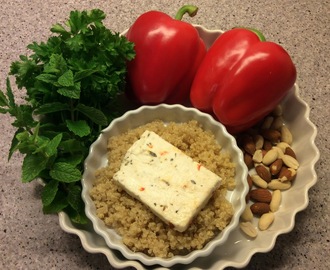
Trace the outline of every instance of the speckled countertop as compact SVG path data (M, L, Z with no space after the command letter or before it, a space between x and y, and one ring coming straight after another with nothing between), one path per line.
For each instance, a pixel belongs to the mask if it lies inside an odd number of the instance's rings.
M309 192L310 202L308 208L296 216L296 225L292 232L279 236L273 250L264 254L255 254L246 269L330 269L329 194L330 183L328 173L330 167L329 134L330 52L330 2L315 0L268 1L256 0L230 0L216 1L190 1L200 7L199 15L189 20L213 29L229 29L234 26L243 25L258 28L271 40L280 43L290 52L298 70L298 82L301 96L311 107L310 120L319 128L316 143L322 156L316 166L319 181ZM112 269L104 254L91 254L84 250L78 237L67 233L61 230L57 216L44 216L41 210L40 187L37 183L24 184L20 182L20 172L22 157L17 154L7 163L7 157L9 146L14 130L11 126L11 118L5 115L0 115L0 225L0 269ZM26 54L26 46L33 41L45 40L49 35L49 29L55 22L64 22L72 9L83 9L100 8L107 13L106 25L114 31L120 32L125 29L142 13L151 9L157 9L172 15L186 1L177 1L176 5L168 1L110 1L34 0L25 1L15 0L10 1L2 0L0 6L0 88L5 90L5 81L11 62L18 59L19 54ZM16 91L17 98L23 94Z

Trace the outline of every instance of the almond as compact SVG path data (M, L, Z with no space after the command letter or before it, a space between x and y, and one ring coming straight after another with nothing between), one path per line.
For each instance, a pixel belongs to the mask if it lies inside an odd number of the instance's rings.
M278 157L278 151L275 149L270 149L265 155L263 158L262 163L266 165L269 165L275 161Z
M262 231L267 230L269 227L273 222L275 218L275 217L274 213L270 212L268 213L266 213L261 216L258 223L258 228Z
M261 128L262 129L269 129L271 126L274 119L274 117L270 116L266 116L268 117L265 117L262 123Z
M257 163L261 163L263 158L263 151L259 149L257 150L256 150L252 157L252 160Z
M244 153L244 162L248 168L249 169L253 168L254 166L253 159L252 161L252 156L250 154L246 153Z
M242 214L241 215L241 219L244 221L252 221L253 219L253 214L249 206L247 205L244 210Z
M283 125L284 121L282 116L279 116L275 117L273 122L272 123L271 127L270 127L271 129L280 130L280 129Z
M277 147L278 146L273 146L272 149L276 150L278 153L278 158L282 158L284 154L284 153L281 148Z
M295 179L297 172L295 169L291 168L283 167L280 172L278 176L278 179L282 182L289 181L293 181Z
M291 145L293 140L292 134L288 128L285 125L281 127L281 141L284 142L289 143L287 144Z
M283 163L282 159L278 159L274 161L269 167L271 175L275 176L278 175L281 170Z
M268 140L264 140L264 142L263 149L267 151L269 151L271 148L272 150L273 144Z
M253 137L257 151L259 149L262 149L264 142L264 138L259 134L254 135Z
M286 148L289 147L290 147L290 145L284 142L280 142L275 146L281 149L284 154Z
M251 175L252 180L255 185L261 188L267 188L268 185L266 181L261 178L258 174L253 174L255 175Z
M270 191L268 189L258 188L256 189L252 189L250 192L250 198L255 201L259 202L270 203L272 199L272 195Z
M248 192L245 197L246 204L247 203L250 201L250 195Z
M281 138L281 134L278 130L272 129L266 129L262 130L262 136L266 139L273 143L273 144L279 142L280 138Z
M260 216L264 214L269 212L270 211L270 207L268 203L258 202L255 203L250 206L250 208L251 210L254 215Z
M251 136L246 135L246 136L243 137L243 149L252 156L256 150L256 146Z
M247 180L249 188L249 190L251 190L253 183L252 179L250 174L247 175Z
M289 181L283 182L279 181L281 180L276 179L272 180L272 181L268 183L268 188L272 190L286 190L290 188L291 186L291 182Z
M256 229L251 222L241 222L240 225L240 229L248 236L252 238L253 238L257 237L258 233Z
M261 178L267 182L270 182L271 180L271 172L270 174L269 168L268 168L263 165L257 165L255 168L255 169L257 173Z
M274 116L281 116L283 114L283 110L281 105L280 104L276 106L272 113Z
M281 203L281 199L282 195L280 190L274 190L274 192L272 194L272 199L270 203L270 209L272 212L276 212L278 210Z
M286 147L284 153L285 154L290 156L296 159L297 159L296 155L292 148L290 147Z
M295 170L298 169L299 165L299 161L298 163L297 159L293 158L292 156L284 154L282 158L283 162L287 167L295 169Z

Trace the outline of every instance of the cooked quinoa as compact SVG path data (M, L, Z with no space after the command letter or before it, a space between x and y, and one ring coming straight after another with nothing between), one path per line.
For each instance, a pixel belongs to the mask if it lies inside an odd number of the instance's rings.
M232 190L235 186L235 165L231 160L230 154L223 151L211 132L203 130L195 120L185 123L169 123L165 125L161 120L157 120L109 139L108 144L108 165L96 171L96 180L90 194L95 204L98 217L104 221L106 225L116 230L118 234L122 236L123 243L135 252L142 252L150 256L169 258L175 255L184 255L194 250L201 249L227 226L233 215L233 207L225 198L227 190ZM186 231L179 232L169 227L155 215L143 204L129 195L113 181L112 177L119 169L124 156L132 144L137 141L146 129L154 132L181 150L186 154L222 178L221 185L206 205L195 218Z

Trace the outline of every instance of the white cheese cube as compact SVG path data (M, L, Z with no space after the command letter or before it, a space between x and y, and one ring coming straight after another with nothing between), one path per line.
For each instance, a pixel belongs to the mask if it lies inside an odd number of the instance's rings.
M198 163L194 161L180 150L153 132L149 131L145 131L139 140L134 143L127 152L121 165L120 169L114 176L114 180L129 194L143 203L150 208L152 212L165 222L178 231L182 232L186 230L193 219L206 204L216 189L220 186L221 178Z

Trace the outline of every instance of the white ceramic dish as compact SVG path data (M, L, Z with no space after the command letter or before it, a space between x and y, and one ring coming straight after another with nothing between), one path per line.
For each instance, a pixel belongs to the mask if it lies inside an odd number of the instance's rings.
M283 193L283 199L280 210L276 213L276 218L270 229L259 233L258 237L252 241L244 236L238 227L231 233L223 246L216 248L208 257L196 259L191 265L180 265L170 269L203 269L218 270L228 267L232 267L241 268L246 266L254 254L258 252L269 252L274 247L277 237L281 234L290 232L294 227L296 214L305 209L308 205L308 190L317 183L317 176L314 167L319 158L319 152L315 144L315 138L317 134L317 130L314 124L309 120L310 108L299 96L299 89L296 84L293 90L285 99L282 103L286 125L290 128L294 137L294 142L293 147L299 159L300 165L296 181L293 187ZM77 226L73 224L65 213L60 213L59 218L60 226L65 231L77 235L80 239L85 250L91 253L103 253L113 267L120 269L128 267L133 267L138 270L147 269L157 269L154 267L148 267L141 264L140 262L132 260L127 260L117 251L109 248L103 238L94 231L91 224L83 226ZM200 26L196 26L202 37L209 46L222 32L219 30L208 30Z
M230 233L238 226L239 218L244 209L246 204L245 197L248 191L247 179L247 170L243 160L243 156L241 151L237 146L235 138L228 133L222 124L216 121L209 115L201 112L193 108L186 107L179 105L170 105L163 104L155 106L142 106L135 110L128 111L122 116L112 121L110 125L102 131L99 137L91 146L89 154L85 161L85 168L82 180L82 197L85 203L85 209L87 217L91 220L95 231L104 238L109 247L118 250L127 258L133 260L138 260L146 265L160 265L170 267L176 264L188 264L197 258L208 256L216 247L225 243ZM202 129L211 131L224 151L230 152L233 161L236 165L236 176L235 174L236 188L232 191L228 191L226 197L233 206L234 210L234 214L231 221L222 232L208 243L203 249L194 251L184 256L175 256L166 260L158 257L151 257L139 252L133 252L123 244L121 238L114 230L107 227L102 220L97 217L95 205L89 194L94 184L96 170L107 165L107 142L110 137L118 135L142 125L158 119L165 123L170 122L187 122L190 120L195 120L202 125Z

